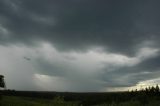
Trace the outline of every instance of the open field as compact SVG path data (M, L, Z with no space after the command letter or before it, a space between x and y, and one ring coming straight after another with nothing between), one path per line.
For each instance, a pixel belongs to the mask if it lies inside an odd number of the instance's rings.
M151 89L142 90L142 91L122 92L117 92L97 93L92 92L88 93L83 93L55 92L40 92L22 91L4 91L0 93L2 93L2 97L0 102L1 104L0 106L160 106L160 94L159 89L153 88L149 88Z
M3 96L3 98L0 103L1 103L1 106L83 106L83 105L79 103L81 102L77 102L73 101L67 102L62 99L58 97L52 100L43 99L39 99L27 97L23 97L9 96ZM93 106L160 106L160 101L156 100L154 100L148 101L148 103L144 105L142 104L140 103L142 102L135 100L131 100L133 101L129 101L118 103L114 102L110 103L103 103L95 105L90 105Z
M78 103L74 102L66 102L62 99L58 97L52 100L42 99L31 98L27 97L23 97L9 96L3 96L3 98L0 103L1 103L1 106L78 106Z

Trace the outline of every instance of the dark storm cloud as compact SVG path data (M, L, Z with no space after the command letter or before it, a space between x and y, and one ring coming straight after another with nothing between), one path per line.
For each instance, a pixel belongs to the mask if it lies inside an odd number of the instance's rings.
M138 66L136 67L138 67L142 70L149 70L153 71L156 70L156 71L160 69L159 62L160 64L160 55L158 56L157 56L148 60L145 61L140 64L138 64Z
M160 0L0 0L0 45L6 45L10 48L13 48L7 45L23 44L26 46L21 50L29 51L27 47L30 46L32 52L37 47L41 47L39 44L46 42L54 46L47 49L55 49L57 52L54 54L48 56L55 61L49 61L42 54L49 51L43 49L40 57L36 58L37 53L32 57L30 52L28 54L21 52L25 55L23 60L29 60L27 64L32 62L36 71L32 70L31 76L36 73L57 77L62 77L65 79L73 80L72 90L85 89L85 87L80 85L87 85L91 84L90 86L86 86L86 90L94 87L97 91L102 87L120 87L133 86L139 82L142 81L154 78L158 78L160 66L159 67L160 59L160 55L145 59L137 56L138 50L146 47L151 48L149 51L153 48L160 49L160 30L160 13L159 15L160 6L159 8ZM111 54L115 54L111 60L107 63L105 69L98 69L95 73L83 63L92 63L93 67L97 68L96 64L103 58L108 61ZM93 47L102 47L104 50L107 56L103 57L103 53L96 54L95 58L85 53L88 53ZM128 65L131 61L124 63L122 62L126 59L133 59L131 58L141 59L134 65ZM79 75L88 77L88 79L80 80L77 86L74 88L76 81L74 81ZM86 51L87 52L75 52L79 55L73 56L67 51ZM64 56L60 53L68 53L71 57ZM97 80L104 82L104 84L93 82ZM14 48L16 53L21 53L19 49L18 50ZM70 61L77 62L73 66L70 62ZM121 60L116 62L114 56ZM111 64L116 64L119 62L125 66ZM64 61L62 58L68 58L68 61ZM51 58L52 55L59 57L57 58ZM101 56L99 61L97 58L99 54ZM85 55L81 61L81 55ZM4 53L0 56L7 55L9 55ZM86 59L91 60L93 58L93 62ZM61 62L57 62L58 58ZM20 68L15 67L15 70ZM82 72L84 67L85 72ZM14 56L18 58L18 55ZM93 51L91 52L98 53Z
M136 65L130 67L126 66L119 68L113 71L107 72L108 68L104 69L105 74L101 75L100 79L101 79L107 82L108 86L116 87L120 86L119 87L133 86L137 84L138 82L152 79L157 78L159 78L160 74L160 68L159 64L160 60L160 55L158 55L152 58L147 59Z
M18 42L31 44L34 42L41 40L48 41L54 44L58 49L65 50L75 49L76 50L86 49L91 46L102 46L107 49L111 51L128 54L134 54L136 49L137 44L149 39L155 40L155 43L159 41L159 28L160 20L159 22L160 15L158 14L159 8L159 0L144 0L140 1L136 0L132 1L124 0L121 1L117 0L100 0L102 1L94 0L71 0L67 1L63 0L58 1L52 0L33 0L35 1L27 0L0 0L0 13L2 26L11 32L10 37L2 40L6 40L10 42ZM3 23L3 19L5 20Z

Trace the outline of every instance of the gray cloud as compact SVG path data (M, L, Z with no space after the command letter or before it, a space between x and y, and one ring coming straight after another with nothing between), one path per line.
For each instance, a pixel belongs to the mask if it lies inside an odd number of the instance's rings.
M18 42L31 44L36 41L43 40L48 41L54 44L58 48L62 50L77 50L86 49L91 46L102 46L107 49L111 51L128 54L134 54L136 49L137 44L149 39L154 40L155 44L159 38L158 34L159 26L158 27L159 19L158 11L159 9L159 1L154 0L154 1L147 0L143 1L126 1L128 0L120 1L115 0L99 1L95 0L79 1L75 1L71 0L67 2L63 0L59 1L54 1L46 0L48 1L37 0L33 1L27 0L12 0L2 0L0 4L1 4L1 16L5 21L2 19L2 24L7 30L11 32L10 36L7 40L10 42L14 41Z
M160 28L160 21L159 8L160 1L156 0L135 0L131 1L125 0L80 0L37 0L0 0L0 43L1 47L0 51L5 51L0 54L1 57L6 57L8 66L11 67L15 66L14 70L16 74L20 70L18 64L21 62L17 62L13 66L8 60L12 62L21 57L24 61L20 64L26 65L26 61L29 66L33 68L29 73L26 66L23 72L28 73L28 76L36 77L38 78L43 77L54 81L50 81L52 83L60 79L59 84L56 82L57 86L62 87L60 84L62 84L64 89L61 90L86 91L92 90L97 91L106 87L127 87L136 85L138 82L154 78L158 78L160 66L159 66L160 56L158 54L160 46L159 44L160 40L159 32ZM8 76L10 81L9 82L11 88L24 89L20 87L17 87L12 84L11 78L14 79L15 75L9 75L11 69L3 66L2 70L7 70L7 72L1 72ZM28 84L31 84L29 89L38 89L35 83L29 83L31 78L24 78L23 82L27 81ZM11 48L16 53L21 55L14 55L8 58L9 55L4 53L9 53ZM49 88L59 89L48 84ZM1 63L5 64L2 60ZM48 44L47 46L42 44ZM49 77L55 77L53 79ZM23 51L28 53L21 52Z
M156 56L151 58L149 58L144 60L137 64L133 66L124 66L109 72L107 72L108 68L105 68L104 71L103 75L99 78L105 81L107 81L109 86L117 87L118 86L120 87L133 86L137 84L137 82L139 82L152 79L157 78L159 78L160 72L159 73L160 68L158 64L159 59L159 55Z

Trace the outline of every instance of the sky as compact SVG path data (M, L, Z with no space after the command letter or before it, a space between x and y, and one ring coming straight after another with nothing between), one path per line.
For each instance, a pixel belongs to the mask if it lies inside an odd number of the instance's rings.
M130 89L143 87L151 85L160 84L160 13L159 15L160 6L159 8L160 0L0 0L0 74L5 75L5 81L8 89L39 91L56 91L79 92L98 92L126 90Z

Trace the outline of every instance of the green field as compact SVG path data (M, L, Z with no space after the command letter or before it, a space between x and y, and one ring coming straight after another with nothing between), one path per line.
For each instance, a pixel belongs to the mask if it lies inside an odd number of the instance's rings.
M64 98L58 97L54 98L53 100L41 99L26 97L9 96L3 96L2 100L0 102L1 105L0 106L83 106L83 105L79 103L81 102L76 101L78 102L71 102L73 101L67 102L62 99ZM154 100L148 101L148 103L144 105L139 102L140 101L133 100L132 101L128 101L119 103L118 104L114 102L109 104L105 103L104 103L97 105L91 105L94 106L160 106L160 101L158 100Z
M78 106L78 102L65 102L61 97L57 97L52 100L42 99L33 98L25 97L8 96L7 96L3 96L3 97L0 103L1 103L1 106Z

